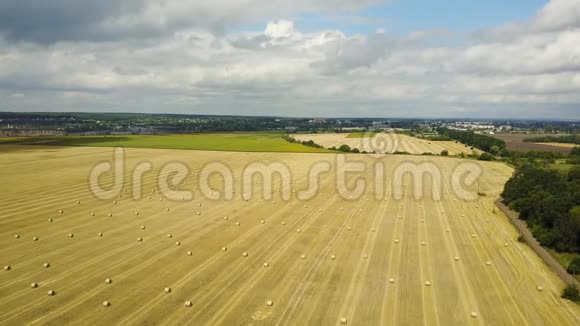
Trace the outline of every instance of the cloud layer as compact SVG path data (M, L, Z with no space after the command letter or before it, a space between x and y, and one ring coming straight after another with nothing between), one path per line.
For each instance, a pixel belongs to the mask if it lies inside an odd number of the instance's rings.
M576 0L552 0L534 16L525 21L508 23L477 32L470 40L454 45L453 36L443 31L417 31L406 36L394 35L382 30L368 34L348 34L340 30L302 30L291 18L303 14L353 13L377 1L326 0L164 1L133 0L96 2L88 5L69 0L25 1L6 0L0 3L0 110L27 111L111 111L329 116L433 117L580 118L580 3ZM263 24L263 31L244 31L247 25Z

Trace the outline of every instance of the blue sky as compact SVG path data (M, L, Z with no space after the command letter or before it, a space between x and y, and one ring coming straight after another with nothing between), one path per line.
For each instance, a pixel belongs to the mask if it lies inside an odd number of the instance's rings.
M334 17L330 15L305 15L297 19L298 27L303 30L338 29L349 34L374 32L377 28L384 28L391 33L399 35L405 35L420 30L445 29L458 34L468 33L480 29L504 24L509 22L525 20L539 11L548 2L543 0L391 0L348 15L340 14ZM350 18L356 22L350 23L344 21ZM357 17L360 22L356 23Z

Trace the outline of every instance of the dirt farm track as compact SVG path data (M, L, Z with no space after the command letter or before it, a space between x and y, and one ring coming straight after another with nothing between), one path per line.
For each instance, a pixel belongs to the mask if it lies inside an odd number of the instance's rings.
M11 267L0 271L0 325L81 325L409 325L580 325L580 306L558 297L564 285L525 244L517 243L517 232L502 213L494 211L494 201L513 171L506 164L477 162L485 169L478 188L487 195L473 202L456 199L450 179L455 168L464 161L452 158L397 155L348 155L349 160L361 161L369 167L365 172L348 174L348 188L362 178L370 184L375 178L374 163L383 162L387 181L385 198L376 199L377 190L369 185L360 198L346 199L338 194L333 171L320 176L321 191L310 200L280 199L280 182L274 182L275 197L266 201L257 196L245 202L240 196L242 170L251 162L283 162L292 172L291 191L301 191L309 186L308 168L318 162L329 162L334 170L336 154L285 154L136 149L126 150L126 182L121 197L106 201L95 198L88 188L89 171L96 163L113 159L112 148L0 146L0 267ZM403 199L394 199L391 186L393 171L403 162L415 164L429 162L443 174L442 200L431 198L431 179L426 177L424 197L416 200L410 173L403 179ZM198 173L209 162L227 163L236 179L234 200L206 200L199 192ZM190 168L190 177L179 188L196 190L192 201L165 200L158 190L157 172L168 162L184 161ZM144 175L143 199L132 200L132 168L145 159L153 165L153 171ZM222 189L220 177L210 178L216 193ZM106 175L103 184L109 184L112 175Z

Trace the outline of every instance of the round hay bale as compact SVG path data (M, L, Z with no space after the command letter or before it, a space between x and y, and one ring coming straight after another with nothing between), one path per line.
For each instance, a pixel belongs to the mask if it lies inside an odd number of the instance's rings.
M240 226L240 222L236 222L236 225L239 226Z
M537 288L536 288L538 292L542 292L544 290L542 286L537 286Z
M360 209L359 208L359 212L362 212L364 210Z
M52 296L56 295L56 291L54 290L50 290L46 293L50 296Z
M169 212L171 210L168 208L166 208L165 211Z
M430 285L431 287L431 282L430 281L426 281L425 284L425 286L429 287Z
M301 259L306 259L306 255L304 254L302 254L301 257Z
M227 247L223 247L220 249L224 252L227 251Z
M21 237L17 234L15 235L14 236L15 239L19 239Z
M145 230L147 228L143 225L141 226L140 227L141 230Z
M276 201L273 201L272 204L276 204Z
M138 237L137 240L137 242L141 242L144 240L140 237Z
M10 271L12 269L11 266L7 265L5 266L4 267L5 272L6 271Z
M444 210L440 210L442 211L440 212L444 214L446 212Z
M322 212L322 209L319 209L319 212Z
M395 243L399 243L400 240L399 239L395 239L394 241Z
M368 256L367 255L363 255L363 259L368 259Z
M150 196L148 196L148 199L152 199L152 197Z
M472 234L471 236L472 238L476 238L476 234Z
M51 264L50 266L50 263L45 263L43 264L44 268L50 268Z
M202 207L202 204L200 203L199 202L198 207Z
M286 222L284 221L280 224L285 225L286 225Z
M96 215L94 214L96 213L92 212L91 211L90 216L94 216L93 217Z
M102 237L103 235L104 234L100 232L96 235L99 237Z
M262 265L266 268L270 267L269 266L269 263L267 262L266 262Z
M249 253L245 252L241 255L244 257L248 257L248 254Z
M347 230L351 231L349 230L353 229L349 226L348 228L347 226Z
M108 217L112 217L113 215L114 214L110 213L109 212Z
M73 233L69 233L71 234L68 234L69 239L70 238L74 238L74 234Z
M486 263L484 263L488 266L491 266L492 264L492 262L490 261L486 261Z
M424 219L420 219L420 222L423 223L424 223Z
M108 278L106 280L105 278L105 283L108 284L112 284L113 283L112 279Z
M164 292L168 294L172 292L172 289L167 287L167 288L164 289Z
M199 211L195 214L200 215L201 215L201 212Z
M115 200L114 199L113 204L117 204L117 201Z
M59 209L59 213L62 214L65 212L61 209L60 211Z
M32 239L33 241L37 241L40 239L37 237L33 237Z
M48 222L53 222L53 220L54 219L50 218L49 217Z
M273 306L273 304L274 304L272 300L267 300L266 303L267 306Z
M184 306L190 308L188 307L192 307L193 303L192 305L192 301L185 301Z
M448 229L447 227L446 232L449 233L450 231L449 227Z
M168 238L172 238L173 237L172 234L168 234L167 236Z
M135 215L139 215L139 212L135 212Z
M341 212L343 210L345 209L342 207L340 207Z
M297 233L301 233L303 231L301 229L297 229Z
M331 260L335 260L336 258L336 256L334 255L332 255L330 256Z
M426 242L422 241L424 242L421 242L421 246L426 246Z
M470 316L473 318L477 318L478 314L475 312L471 312Z
M101 304L105 307L107 307L111 306L111 303L109 301L105 301Z
M376 229L374 228L371 229L372 232L376 232Z
M393 284L395 281L395 279L393 278L389 278L388 282L389 280L389 283Z
M308 205L304 205L304 208L308 208Z
M182 244L178 241L176 242L175 243L176 246L180 246Z
M187 254L188 256L192 256L192 252L190 251L188 251Z
M227 221L229 219L226 215L223 219Z
M38 283L32 283L30 284L31 288L35 289L33 288L38 288L39 284L38 286Z
M342 317L341 319L340 317L340 324L347 324L348 322L346 317Z
M455 256L454 259L455 261L459 261L460 259L460 257L459 256Z
M82 202L78 200L77 199L76 203L79 204Z
M265 224L265 221L263 220L260 221L261 224Z

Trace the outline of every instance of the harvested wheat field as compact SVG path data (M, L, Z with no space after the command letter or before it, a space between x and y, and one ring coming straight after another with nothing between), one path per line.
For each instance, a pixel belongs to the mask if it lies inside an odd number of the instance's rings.
M526 245L516 242L517 233L504 215L495 211L493 202L512 172L506 165L436 157L348 155L348 159L366 163L366 172L346 174L349 190L360 177L370 183L360 197L340 194L346 189L335 187L336 154L301 154L214 152L150 149L127 149L124 173L127 178L119 195L107 201L94 198L87 183L90 169L99 162L113 159L113 149L25 146L1 146L0 151L0 265L11 267L0 272L0 325L40 324L211 325L464 325L468 323L494 325L580 325L580 306L558 298L563 284ZM256 184L255 194L261 193L260 178L241 181L242 170L253 162L281 162L290 169L292 180L282 188L276 177L273 198L241 198L243 185ZM210 200L199 194L199 171L210 162L227 163L235 178L235 195L233 200ZM426 170L442 172L441 200L433 199L431 178L425 178L423 199L415 199L411 174L404 175L400 199L395 198L392 186L394 171L403 164L428 163ZM189 177L174 189L194 189L194 199L170 200L161 195L157 175L165 163L181 161L189 165ZM456 167L465 162L481 164L484 172L478 188L487 195L472 201L458 200L450 177ZM300 192L310 184L308 170L314 163L330 163L331 171L320 176L321 189L302 201L293 192L289 201L281 198L285 190ZM152 171L143 174L142 198L134 201L133 170L142 160L152 163ZM385 164L385 196L371 184L375 178L375 163ZM211 192L219 193L223 187L219 176L210 177ZM104 186L111 184L111 173L101 179ZM477 190L474 185L465 187L470 194Z
M422 154L426 153L433 154L440 154L443 150L447 150L449 155L470 154L474 152L481 153L479 149L473 149L463 144L452 141L430 141L402 134L388 133L382 133L370 134L370 137L358 137L352 138L346 133L327 134L296 134L291 136L300 141L306 141L311 140L320 145L326 148L334 147L338 148L342 145L347 145L352 148L356 148L362 151L372 152L367 148L380 148L384 145L384 150L389 153L400 152L406 152L410 154ZM370 146L367 144L378 144Z

